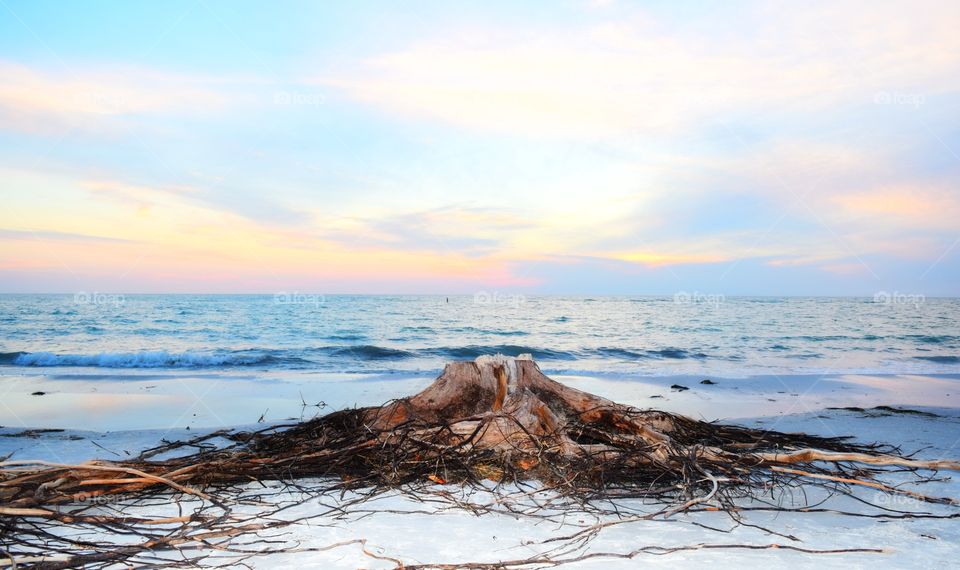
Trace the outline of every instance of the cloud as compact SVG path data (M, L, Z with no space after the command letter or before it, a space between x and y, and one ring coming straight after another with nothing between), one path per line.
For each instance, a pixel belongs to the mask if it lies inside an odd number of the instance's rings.
M712 29L671 30L641 14L640 23L620 22L560 29L508 30L490 33L459 30L368 59L346 71L329 73L316 81L340 88L355 99L403 117L431 119L470 130L529 136L601 137L634 134L668 134L731 114L751 115L817 112L841 104L873 105L878 94L906 88L927 94L960 88L960 63L953 55L960 47L960 38L946 22L960 18L960 5L945 3L920 11L907 4L844 3L785 4L738 13L726 12L714 28L724 28L722 18L740 17L737 36Z
M848 262L846 263L831 263L820 266L821 270L831 274L847 277L852 276L863 276L870 277L870 270L868 266L863 263L855 262Z
M325 238L349 247L382 248L386 247L397 251L447 253L453 252L470 256L496 255L519 233L536 230L537 223L522 218L505 209L476 208L460 206L446 206L437 208L379 216L368 215L341 217L321 223L325 228L320 235Z
M170 73L136 67L110 69L99 67L93 69L79 68L54 72L0 60L0 122L3 129L38 134L48 134L69 129L104 132L117 128L121 119L147 113L200 113L223 108L231 99L212 78Z
M862 222L881 224L887 229L902 228L921 230L955 230L960 216L960 191L953 189L946 185L940 185L917 183L905 183L896 185L880 185L869 191L859 191L833 196L832 202L858 218Z
M717 263L728 260L729 256L718 253L712 254L687 254L665 253L650 251L634 251L632 252L605 254L606 259L615 259L643 265L651 267L657 267L671 265Z
M859 137L834 137L827 141L795 137L768 141L763 145L737 146L737 153L727 156L700 156L687 168L662 172L655 198L645 201L636 209L624 208L621 218L607 225L622 228L622 233L600 243L596 251L617 252L634 251L688 255L719 259L770 256L777 265L822 263L872 253L923 259L934 259L955 236L956 221L960 216L960 194L953 181L956 165L933 173L903 154L899 136L889 140L873 138L869 147L858 143ZM640 213L669 222L652 225Z
M170 203L171 199L196 198L200 192L198 188L183 186L171 186L163 187L128 184L114 180L91 180L81 184L99 198L106 200L130 205L142 211L148 210L159 203Z
M102 236L47 230L20 230L0 228L0 240L38 240L43 241L47 240L96 243L134 243L133 240Z

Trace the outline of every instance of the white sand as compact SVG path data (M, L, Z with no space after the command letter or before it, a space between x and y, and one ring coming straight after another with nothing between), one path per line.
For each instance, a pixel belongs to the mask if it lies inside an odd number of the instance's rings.
M92 457L115 458L154 445L162 437L177 439L220 427L254 424L266 409L266 422L316 414L317 408L301 409L300 393L309 404L323 400L329 409L355 405L369 405L413 393L433 380L428 377L309 374L259 377L213 374L162 376L151 374L120 380L115 376L61 378L41 375L0 377L0 434L18 434L25 428L64 428L68 431L25 437L0 437L0 454L72 462ZM712 378L717 385L702 385L699 378L555 377L576 387L641 407L655 407L704 419L732 421L784 431L800 431L825 435L856 435L859 440L895 443L926 458L960 457L960 376L875 376L823 376L755 377L740 379ZM799 538L796 542L745 526L737 526L723 513L678 514L673 521L638 522L607 528L590 546L590 551L628 551L643 545L684 545L706 543L792 544L807 548L871 547L888 549L886 554L809 555L784 551L742 551L706 550L658 556L642 555L634 561L603 559L580 563L575 568L712 565L781 568L883 567L888 568L949 566L960 558L960 525L957 520L911 519L884 521L827 514L750 514L747 520ZM357 538L367 538L369 549L410 562L458 562L524 558L547 547L527 543L576 530L576 526L597 521L574 516L565 527L504 515L473 516L462 512L439 514L382 514L345 520L325 519L287 529L305 545L317 546ZM376 568L393 566L364 555L356 544L326 552L262 557L254 562L257 568ZM871 408L882 404L936 413L938 417L909 414L860 413L826 408L852 406ZM922 487L926 494L960 497L960 483L952 479ZM950 512L946 508L885 497L889 505L900 510ZM425 507L400 497L385 497L380 506L414 511ZM861 511L866 507L851 499L833 499L830 508ZM318 512L322 507L312 500L287 516ZM732 531L720 534L695 526L694 522ZM669 387L677 382L691 389L675 393ZM40 397L29 394L38 390L49 393ZM869 490L862 497L877 499Z

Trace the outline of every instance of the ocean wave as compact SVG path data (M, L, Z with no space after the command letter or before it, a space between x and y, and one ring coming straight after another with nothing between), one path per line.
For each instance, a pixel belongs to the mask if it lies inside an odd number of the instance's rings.
M919 360L923 360L943 364L953 364L960 363L960 357L952 355L938 355L934 356L915 356L914 358Z
M602 347L595 350L598 356L602 356L629 360L646 358L646 356L636 351L622 348L610 347Z
M903 335L897 338L905 340L911 340L926 344L946 344L960 340L960 337L949 335Z
M228 349L214 348L180 352L153 350L80 354L43 351L31 352L0 352L0 366L41 367L79 367L125 369L205 369L254 367L282 370L335 370L341 372L405 372L437 369L447 362L457 360L473 360L479 356L499 353L511 356L528 353L552 370L561 367L582 368L576 362L593 371L620 370L634 365L646 371L661 366L689 366L680 363L699 361L712 366L722 366L721 362L744 361L743 356L727 353L720 346L706 345L707 351L676 347L643 348L618 346L580 347L563 350L516 344L474 344L455 346L403 348L370 344L340 344L314 347ZM826 359L827 355L820 351L772 345L779 358L797 362ZM919 361L950 368L960 363L960 355L927 355L905 356L901 361Z
M799 336L782 337L787 340L799 340L813 342L837 341L848 340L859 340L859 338L855 336L843 335L801 335Z
M328 368L351 369L351 362L362 370L370 367L363 363L415 360L435 361L438 366L450 360L472 360L482 355L501 354L512 356L528 354L541 361L574 361L582 359L614 359L622 361L704 359L710 358L705 353L678 348L632 349L613 347L589 348L568 351L531 346L511 344L450 346L403 349L369 344L324 346L301 349L246 349L240 350L218 349L177 353L165 351L115 352L84 354L41 352L20 352L0 353L0 365L35 367L167 368L203 368L257 366L284 368Z
M820 359L824 357L822 354L813 352L802 352L798 353L794 353L785 355L786 358L796 359L803 360Z
M701 359L709 358L707 355L701 352L693 352L682 349L674 348L666 348L668 349L653 350L647 351L652 355L663 358L672 359L684 359L688 358Z
M195 352L173 353L161 351L151 352L80 354L58 354L47 352L21 352L7 362L6 358L11 352L0 356L0 362L22 366L45 367L90 367L113 368L197 368L266 365L285 363L290 364L301 359L289 357L281 357L267 353L236 352L222 353L211 353Z
M486 329L469 326L461 327L449 329L450 332L465 333L480 334L496 336L527 336L531 335L528 331L492 329Z
M367 338L364 334L344 333L341 334L334 334L324 337L326 340L339 341L351 341L366 340Z
M7 365L14 364L17 359L22 355L27 353L21 352L9 352L7 353L0 353L0 365Z
M373 345L358 345L354 346L332 347L324 347L318 350L334 356L348 356L363 360L402 359L414 357L416 355L409 351Z
M455 347L446 347L430 349L423 349L420 353L431 356L437 356L449 359L473 360L478 356L497 353L509 356L516 356L522 354L532 354L535 359L542 360L575 360L578 356L571 352L549 349L508 344L490 345L470 345Z
M591 355L624 359L628 360L647 359L704 359L709 356L701 352L692 352L684 349L673 348L638 350L613 347L600 347L600 348L584 351Z

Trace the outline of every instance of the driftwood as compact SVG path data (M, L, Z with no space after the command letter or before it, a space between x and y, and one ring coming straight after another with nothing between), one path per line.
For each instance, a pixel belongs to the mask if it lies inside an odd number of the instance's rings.
M276 426L254 433L220 432L191 441L167 444L125 461L66 465L26 460L0 461L0 566L61 568L81 565L103 567L122 561L136 563L152 553L216 543L220 552L231 552L230 539L290 524L274 518L253 519L233 516L231 502L241 501L248 483L278 481L290 486L310 477L323 492L353 490L367 493L394 490L428 493L450 483L505 490L510 483L535 482L585 509L599 501L654 497L664 506L645 518L666 517L705 507L737 512L734 499L779 485L828 485L835 491L861 486L933 503L956 505L954 499L930 497L875 480L890 467L902 470L960 469L955 461L919 461L904 457L893 447L850 443L847 439L790 434L703 422L661 411L633 409L548 379L531 359L496 356L449 364L436 382L418 394L377 407L344 410L294 425ZM144 501L166 495L194 502L193 512L176 517L151 517L143 514ZM214 435L234 441L228 446L164 459L155 458L200 445ZM104 539L78 541L63 537L63 529L95 529ZM108 511L88 507L90 497L124 497ZM187 559L188 564L199 564L203 556ZM110 540L111 535L125 535L125 541ZM554 565L564 560L552 559L541 564Z

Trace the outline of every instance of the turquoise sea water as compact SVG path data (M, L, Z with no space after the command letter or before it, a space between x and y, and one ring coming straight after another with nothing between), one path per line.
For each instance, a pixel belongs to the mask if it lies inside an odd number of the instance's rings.
M94 369L111 374L140 374L144 369L178 371L203 369L300 370L343 372L433 372L449 360L470 359L485 353L533 353L545 371L656 375L693 374L737 375L839 372L960 373L960 299L879 297L875 298L728 298L693 294L668 297L569 297L504 295L493 292L469 296L326 296L296 293L272 295L0 295L0 371L64 373Z

